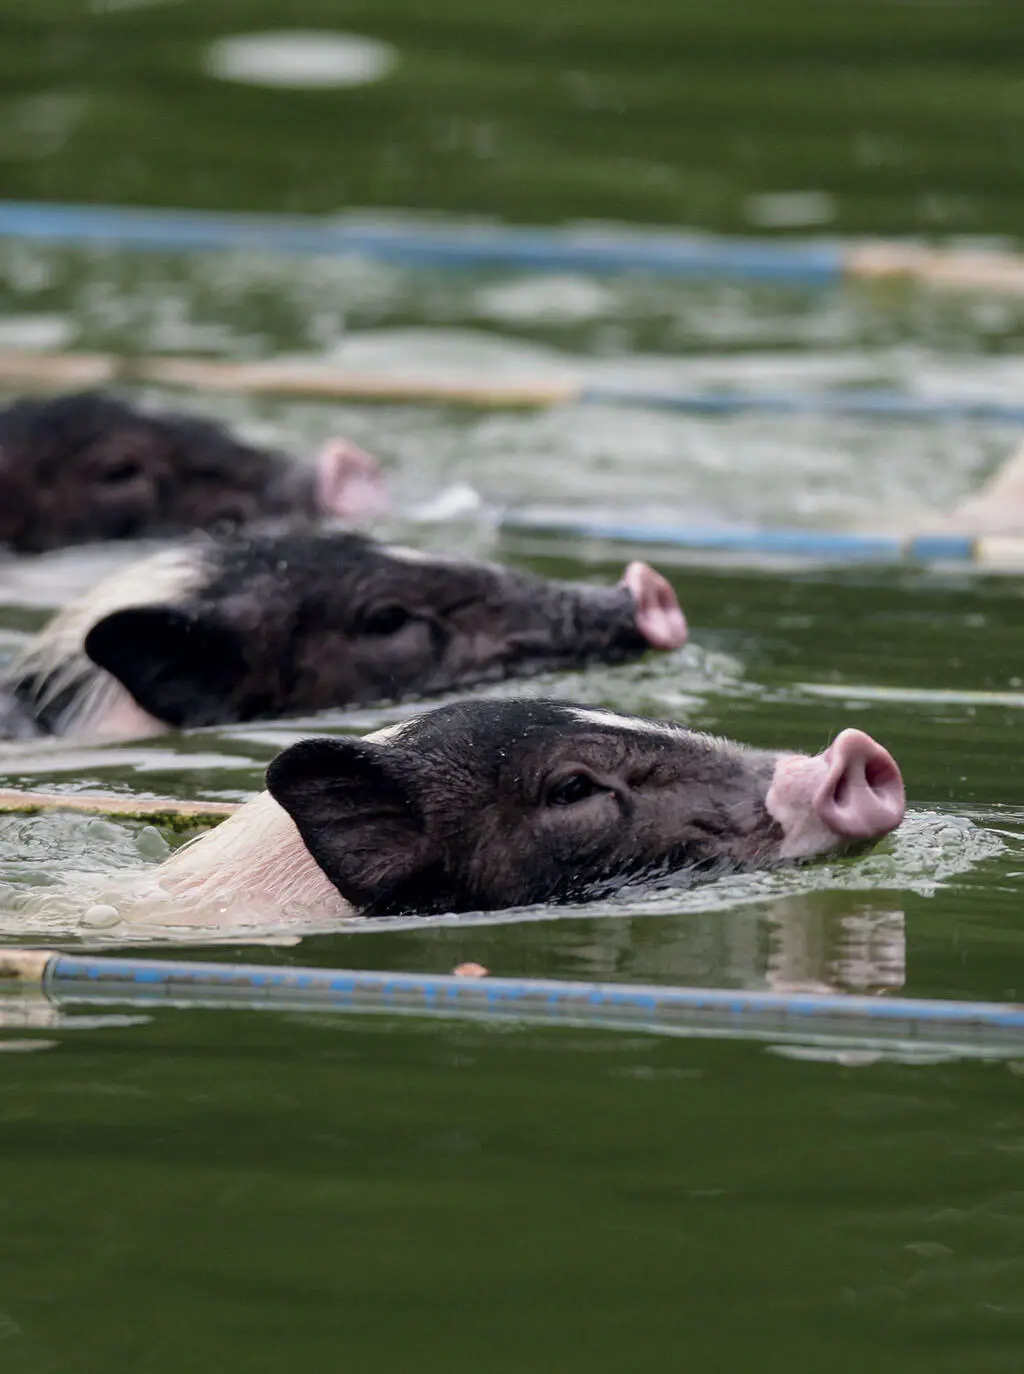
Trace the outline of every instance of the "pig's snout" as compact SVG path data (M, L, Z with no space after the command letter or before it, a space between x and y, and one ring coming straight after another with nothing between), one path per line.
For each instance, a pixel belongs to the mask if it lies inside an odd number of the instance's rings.
M899 768L889 752L863 731L848 729L840 733L830 747L818 756L784 755L777 761L765 805L785 833L780 849L781 857L805 857L841 848L845 842L880 838L899 826L905 814L905 790Z
M391 504L387 485L376 459L345 438L327 441L318 455L316 463L316 502L321 514L351 520L371 519L389 512Z
M652 647L668 650L682 647L687 641L687 624L674 591L666 579L647 564L640 562L633 562L628 565L620 584L628 589L634 601L636 626L641 634Z
M828 827L844 838L867 839L887 834L902 822L905 811L905 791L900 771L891 755L870 736L854 728L842 731L823 756L828 770L814 801L815 810Z

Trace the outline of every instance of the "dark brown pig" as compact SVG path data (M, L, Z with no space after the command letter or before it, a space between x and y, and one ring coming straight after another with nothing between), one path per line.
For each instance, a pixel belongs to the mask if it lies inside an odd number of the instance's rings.
M218 423L196 417L152 413L97 392L19 401L0 411L0 543L18 552L40 552L72 544L245 526L262 518L332 516L355 519L378 513L387 505L386 489L375 459L344 439L327 443L313 463L301 464L278 452L264 450L238 440Z
M447 705L364 739L308 739L283 751L267 769L267 790L220 826L179 851L152 874L163 919L235 919L462 912L586 900L645 882L684 885L741 869L752 869L860 848L897 828L905 813L904 786L898 767L884 748L858 729L843 730L823 753L813 756L755 750L681 727L554 700L473 700Z
M7 721L10 734L38 733L113 738L174 728L274 718L348 705L426 696L555 668L636 658L649 648L676 648L686 641L686 623L669 583L646 564L632 563L615 587L563 583L480 561L424 553L343 531L309 531L194 542L170 549L118 572L52 621L7 672L0 694L0 722Z

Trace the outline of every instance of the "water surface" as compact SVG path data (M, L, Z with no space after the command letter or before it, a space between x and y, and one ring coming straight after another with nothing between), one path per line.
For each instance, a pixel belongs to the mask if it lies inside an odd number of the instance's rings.
M535 1028L314 1015L138 1009L73 1013L5 995L0 1001L0 1359L5 1374L318 1370L624 1371L647 1365L938 1374L1019 1370L1024 1332L1021 1065ZM494 213L519 222L595 217L751 231L1019 234L1020 8L1002 4L577 4L494 7L300 1L286 15L268 0L6 0L1 6L0 189L7 196L269 210ZM257 929L210 948L216 930L181 935L83 927L75 901L41 917L39 903L62 878L78 891L179 841L147 825L69 816L0 817L0 941L186 952L196 957L435 972L475 959L499 974L959 998L1021 999L1024 803L1017 757L1024 692L1022 581L937 571L733 568L686 563L659 551L693 626L690 647L619 670L554 676L523 687L674 719L766 747L816 750L847 724L870 730L901 760L911 808L905 828L868 857L571 909L316 931ZM0 346L242 358L303 357L391 374L815 391L884 384L917 396L1020 399L1021 302L901 290L794 290L491 273L448 276L361 263L219 255L189 259L0 245ZM995 468L1021 436L995 426L897 424L814 417L703 418L573 406L532 413L298 403L207 395L190 403L299 454L341 431L381 453L402 507L386 531L423 546L454 545L557 575L613 579L636 549L496 535L494 513L524 502L827 528L942 510ZM2 747L0 786L239 800L259 788L266 761L302 733L371 730L409 709L386 708L97 747L60 742ZM212 44L280 25L365 34L398 54L387 77L341 91L260 87L209 75ZM0 657L81 587L132 553L108 548L0 563ZM462 483L480 496L457 522L426 520L430 499Z

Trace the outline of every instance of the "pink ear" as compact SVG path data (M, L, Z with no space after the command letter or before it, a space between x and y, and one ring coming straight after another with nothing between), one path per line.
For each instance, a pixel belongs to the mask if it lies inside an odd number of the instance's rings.
M391 503L386 483L376 459L347 439L330 439L321 449L317 457L317 503L322 514L352 520L366 520L390 511Z
M634 562L628 565L621 583L631 592L635 605L635 617L637 628L652 647L666 650L680 648L686 643L688 631L686 621L673 589L665 578L645 563Z

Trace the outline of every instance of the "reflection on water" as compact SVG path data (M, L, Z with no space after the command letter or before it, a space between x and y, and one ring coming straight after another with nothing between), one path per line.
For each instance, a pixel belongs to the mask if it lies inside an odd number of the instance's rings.
M218 39L206 52L203 65L216 78L261 86L303 89L328 89L363 85L385 78L395 64L396 54L390 45L368 37L331 31L295 31L276 30L266 33L240 34Z
M766 974L769 987L779 992L817 992L840 991L860 994L899 991L906 979L906 939L904 910L866 905L830 918L817 905L786 900L775 905L770 918L771 931Z

